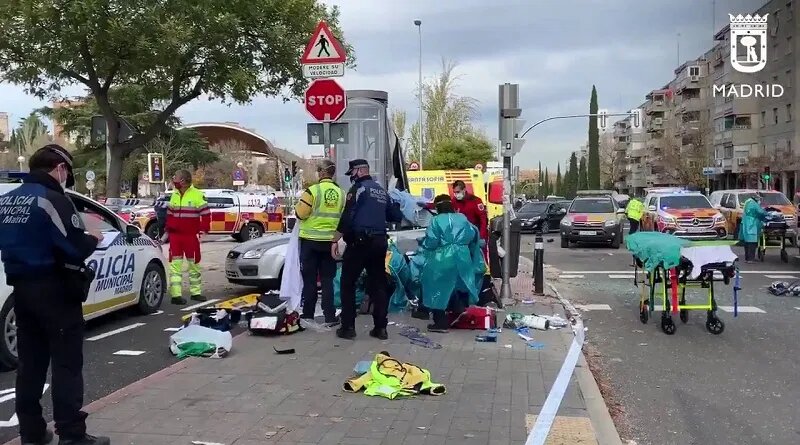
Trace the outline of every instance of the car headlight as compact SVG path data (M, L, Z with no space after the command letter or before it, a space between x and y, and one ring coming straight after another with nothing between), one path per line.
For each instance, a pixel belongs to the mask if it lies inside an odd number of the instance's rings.
M676 220L674 217L666 216L659 216L658 218L660 222L667 224L676 224Z
M614 226L618 224L618 221L616 220L608 220L604 222L605 227L610 227Z
M539 220L543 217L539 216L535 216L531 218L530 217L529 221L534 222Z
M716 215L713 218L714 223L719 223L724 222L724 216L720 214Z
M242 258L247 259L256 259L261 258L265 251L265 250L261 248L256 248L258 249L254 249L246 251L242 257Z
M561 224L561 225L566 226L571 226L572 222L568 219L562 219Z

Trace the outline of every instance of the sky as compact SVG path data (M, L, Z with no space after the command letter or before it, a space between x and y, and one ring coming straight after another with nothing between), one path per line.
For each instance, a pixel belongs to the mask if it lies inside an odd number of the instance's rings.
M486 0L403 0L325 0L340 7L344 37L355 49L357 68L346 72L339 82L347 89L379 89L389 93L389 108L406 110L409 125L419 119L415 94L419 67L419 34L413 20L422 20L422 76L428 80L441 72L442 58L458 63L456 94L475 98L479 105L475 124L493 141L498 137L498 85L506 82L519 84L522 119L531 123L552 116L588 113L591 87L596 84L600 108L622 113L641 104L649 91L659 88L672 79L675 67L711 49L713 32L728 24L728 14L753 13L765 0L672 0L666 3L653 0L505 0L499 3ZM321 154L321 146L306 146L306 123L312 120L300 102L283 103L280 99L257 97L248 105L224 104L201 97L180 109L178 113L184 123L216 121L237 122L256 131L277 145L304 156ZM514 161L522 168L534 168L539 162L553 169L587 141L588 119L549 121L527 135L525 145ZM0 83L0 111L9 112L12 125L33 109L45 105L16 86Z

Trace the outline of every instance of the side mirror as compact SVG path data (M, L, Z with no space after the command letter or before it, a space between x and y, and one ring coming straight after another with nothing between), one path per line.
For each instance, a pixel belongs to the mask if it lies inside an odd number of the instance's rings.
M133 240L138 238L142 236L142 232L141 231L137 226L133 225L127 225L125 234L127 242L132 242Z
M564 215L567 212L566 209L562 208L560 210L559 208L558 214Z
M651 205L651 206L648 207L648 211L650 212L654 212L656 211L656 207Z
M619 208L621 209L618 209L616 213L618 214L622 214L623 216L626 212L625 209Z

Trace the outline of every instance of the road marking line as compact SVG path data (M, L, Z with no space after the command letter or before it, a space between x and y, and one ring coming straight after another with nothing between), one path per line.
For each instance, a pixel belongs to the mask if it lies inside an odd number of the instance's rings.
M583 279L584 277L584 275L579 275L561 274L563 275L559 275L559 279Z
M209 305L217 302L221 300L217 299L210 299L210 300L186 307L181 309L183 312L189 311Z
M765 311L757 307L751 306L738 306L738 313L766 313ZM718 306L718 309L730 313L734 312L733 306Z
M159 315L164 313L164 311L163 310L159 310L155 312L149 315Z
M796 310L800 310L800 307L795 307Z
M608 278L613 279L634 279L634 275L630 274L610 274L609 273Z
M130 356L137 356L141 355L145 353L145 351L125 350L120 350L115 352L114 351L113 355Z
M607 271L597 271L592 270L588 271L561 271L562 274L631 274L634 272L631 270ZM740 274L773 274L777 271L773 270L771 271L740 271Z
M162 331L167 332L176 332L182 329L183 328L177 327L169 327L171 328L166 328Z
M773 279L797 279L797 277L792 275L765 275L765 277Z
M587 304L583 305L575 304L575 307L580 310L586 311L605 310L609 311L613 309L607 304Z
M115 335L129 330L137 328L146 324L141 322L140 323L136 323L116 329L105 333L90 337L85 340L89 341L95 341Z

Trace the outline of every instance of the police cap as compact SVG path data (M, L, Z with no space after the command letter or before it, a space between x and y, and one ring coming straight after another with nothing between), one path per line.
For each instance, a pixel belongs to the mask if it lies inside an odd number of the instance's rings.
M31 157L29 161L29 167L33 170L41 170L52 171L58 165L64 163L66 166L68 174L66 182L66 188L73 188L75 181L73 171L73 157L65 148L57 144L48 144L37 150Z
M353 171L354 170L360 168L369 168L369 166L368 162L364 159L356 159L349 161L349 167L347 171L346 170L345 175L351 175Z

